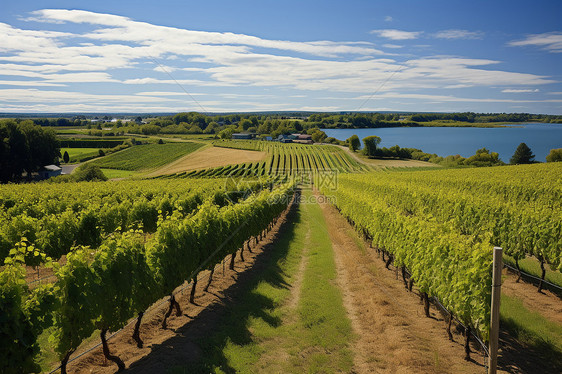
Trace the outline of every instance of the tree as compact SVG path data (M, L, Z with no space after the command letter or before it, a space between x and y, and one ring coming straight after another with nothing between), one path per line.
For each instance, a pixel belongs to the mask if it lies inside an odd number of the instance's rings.
M557 148L559 149L551 149L549 154L546 157L546 161L549 162L561 162L562 160L562 148Z
M63 159L64 163L68 163L69 161L69 155L67 151L65 151L63 157Z
M234 132L235 131L231 128L227 128L219 132L219 137L222 139L231 139Z
M361 144L360 140L358 136L354 134L349 138L347 140L350 150L354 152L358 150Z
M487 148L482 148L477 150L475 154L467 159L465 159L463 163L466 165L481 167L486 166L492 166L505 165L499 158L499 154L496 152L490 152Z
M251 126L252 128L253 124L251 120L247 119L242 119L239 123L238 125L239 131L247 131Z
M327 137L327 136L324 132L320 130L316 130L311 134L312 140L316 143L322 143Z
M520 143L511 159L510 160L510 164L529 164L534 162L534 157L535 157L530 148L524 143Z
M363 139L364 147L364 154L370 157L376 156L377 146L381 142L381 138L377 136L368 136Z
M85 163L76 169L72 175L75 181L79 182L80 181L106 181L107 177L103 173L99 167L90 163Z

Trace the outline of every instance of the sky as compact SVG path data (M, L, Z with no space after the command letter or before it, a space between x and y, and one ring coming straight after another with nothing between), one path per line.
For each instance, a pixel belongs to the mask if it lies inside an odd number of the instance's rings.
M0 0L0 112L18 113L107 112L134 113L195 111L199 112L308 111L514 112L562 114L562 0L429 1L415 0L377 1L373 0L319 1L294 0L180 1L114 1Z

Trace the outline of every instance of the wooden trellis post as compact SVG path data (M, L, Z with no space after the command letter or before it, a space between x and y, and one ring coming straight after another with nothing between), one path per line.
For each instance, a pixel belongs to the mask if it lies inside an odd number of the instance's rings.
M497 358L499 334L500 314L500 308L502 272L503 265L502 260L502 248L498 247L494 247L493 254L493 268L492 287L491 310L490 332L489 345L489 363L488 374L496 374L497 366Z

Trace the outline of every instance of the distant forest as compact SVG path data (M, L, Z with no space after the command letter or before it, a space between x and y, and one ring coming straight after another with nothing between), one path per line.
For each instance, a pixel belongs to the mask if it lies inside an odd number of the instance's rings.
M306 132L310 134L322 129L347 128L413 127L426 126L464 126L487 127L497 126L503 123L537 122L548 123L562 123L562 116L521 113L474 113L470 112L460 113L311 113L301 112L287 113L205 114L193 112L162 116L120 115L120 120L106 115L98 117L81 115L68 118L28 118L38 125L47 127L74 126L91 128L92 135L105 136L113 136L127 133L148 135L167 134L214 134L227 138L234 132L243 132L274 136L298 132Z

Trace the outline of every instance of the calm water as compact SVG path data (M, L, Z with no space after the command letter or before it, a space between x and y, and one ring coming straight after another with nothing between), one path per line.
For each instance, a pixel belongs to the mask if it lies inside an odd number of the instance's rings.
M381 137L380 147L390 147L396 145L402 147L417 148L429 153L434 153L440 156L454 155L459 154L464 157L468 157L474 154L476 150L484 147L493 152L498 152L503 162L508 162L519 144L523 142L527 144L535 155L535 160L545 162L546 155L554 148L562 148L562 124L525 123L502 128L475 128L468 127L464 128L448 127L423 127L415 128L409 127L387 128L351 129L328 129L322 130L329 136L340 140L344 140L355 134L361 139L367 136L374 135Z

